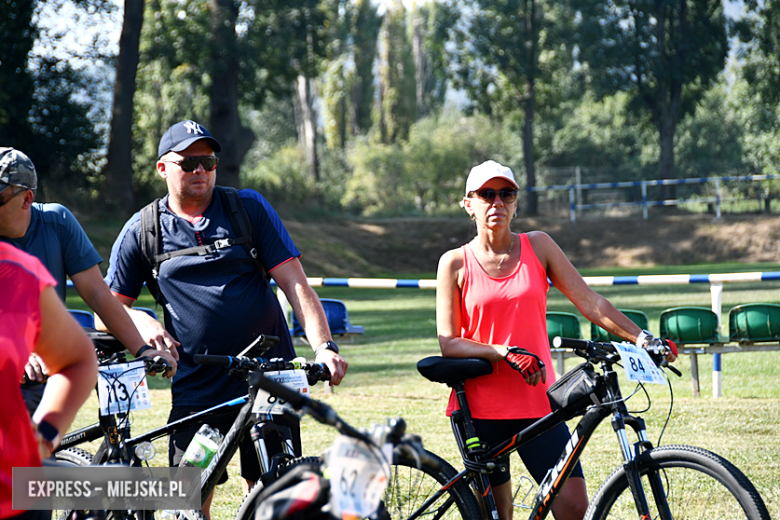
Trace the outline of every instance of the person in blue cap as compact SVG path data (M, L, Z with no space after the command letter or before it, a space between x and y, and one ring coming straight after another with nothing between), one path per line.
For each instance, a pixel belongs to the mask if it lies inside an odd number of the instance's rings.
M106 280L115 296L127 307L132 307L145 283L157 285L165 314L165 328L153 320L136 321L144 339L159 348L167 348L180 354L179 369L172 382L172 407L169 422L247 393L246 383L231 377L221 368L194 364L194 354L235 355L262 334L277 336L281 341L263 357L292 359L295 355L286 320L277 298L262 272L245 248L240 245L222 246L238 234L231 223L229 212L215 188L221 145L206 128L194 121L181 121L171 126L159 141L157 172L167 182L168 194L158 202L162 254L214 244L208 254L182 254L161 262L156 277L149 260L144 255L141 211L128 220L113 246ZM284 294L302 323L310 344L315 347L316 361L327 365L332 375L331 384L338 385L346 373L347 363L338 353L338 347L332 340L326 316L316 293L308 283L299 259L301 255L272 206L262 195L252 189L242 189L239 195L251 223L253 246L262 265ZM255 450L249 438L241 447L241 472L247 488L260 478L260 470ZM172 466L178 465L197 429L172 436L169 440L169 459ZM209 425L226 433L234 418L228 416L223 422ZM300 425L290 424L297 441L296 451L300 452ZM208 516L211 496L202 511Z
M34 202L37 186L37 173L31 159L21 151L3 146L0 150L0 242L6 242L38 258L53 276L57 283L56 292L64 303L66 295L66 277L70 277L76 290L83 300L102 320L113 334L136 356L163 356L175 369L165 375L171 376L175 372L176 361L170 352L156 352L144 342L125 309L113 298L99 268L99 263L103 261L73 214L61 204ZM37 354L32 353L26 367L22 391L30 415L34 412L43 394L47 370L45 364Z

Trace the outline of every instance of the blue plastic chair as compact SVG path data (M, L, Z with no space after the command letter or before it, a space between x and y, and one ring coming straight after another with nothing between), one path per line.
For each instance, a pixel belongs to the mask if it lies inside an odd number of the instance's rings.
M333 336L363 334L364 332L364 326L352 325L349 320L346 306L342 301L333 299L319 299L325 312L330 330ZM304 337L305 333L293 311L292 318L292 329L291 334L295 337Z
M68 309L69 313L76 319L76 321L83 327L95 328L95 323L93 314L87 311L81 310L72 309Z
M133 309L138 310L144 312L149 315L158 320L158 316L156 312L152 309L151 308L137 307L133 307Z

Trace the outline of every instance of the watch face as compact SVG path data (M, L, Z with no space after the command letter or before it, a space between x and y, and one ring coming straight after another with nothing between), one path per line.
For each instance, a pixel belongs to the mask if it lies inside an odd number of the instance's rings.
M340 352L339 351L339 347L332 341L328 341L327 344L326 349L330 350L336 353Z

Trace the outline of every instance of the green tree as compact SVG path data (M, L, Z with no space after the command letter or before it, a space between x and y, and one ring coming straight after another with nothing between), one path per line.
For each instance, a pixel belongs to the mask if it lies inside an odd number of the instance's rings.
M760 3L756 0L748 0L743 3L751 15L744 17L735 23L735 33L739 38L742 44L741 53L743 60L741 75L752 91L760 95L761 103L780 104L780 3L772 0Z
M542 85L549 84L555 71L572 67L571 47L568 43L572 15L565 4L540 0L464 0L466 8L472 12L464 31L458 37L458 51L456 56L460 85L466 89L476 108L492 117L498 118L521 111L522 115L523 160L527 187L536 187L534 125L537 112L537 89ZM528 191L525 212L530 215L537 214L537 193Z
M649 110L658 134L660 153L658 164L661 178L675 178L675 132L684 115L692 112L724 67L728 49L726 21L721 0L643 0L639 1L617 0L610 2L588 0L580 2L581 12L579 17L578 38L580 58L587 66L592 87L600 95L623 91L630 93L633 108L643 107Z
M415 85L415 71L411 44L406 33L406 10L399 0L388 5L380 35L379 82L378 132L382 143L393 143L407 138L410 125L416 120Z
M448 85L450 84L451 75L446 48L447 43L454 38L452 31L461 16L452 1L442 2L430 1L425 4L413 7L410 13L411 23L409 28L412 44L415 72L417 117L422 118L435 112L443 106Z
M244 120L247 110L261 108L268 96L289 97L301 68L300 64L310 51L320 56L325 50L319 38L322 21L318 2L311 0L278 1L274 0L253 0L246 2L227 0L200 0L183 3L175 0L157 0L149 3L142 39L142 56L138 83L144 94L137 96L138 123L135 134L144 149L140 177L146 183L155 175L150 166L156 157L156 143L169 125L180 119L190 118L205 121L223 146L220 167L220 182L238 186L240 167L257 137Z
M132 170L127 167L132 161L132 137L134 98L140 50L140 40L144 16L144 0L125 0L123 24L119 44L119 53L116 63L116 77L114 82L113 101L106 163L103 169L104 176L103 197L106 203L115 205L127 212L132 211L135 206L134 193L132 189Z
M89 115L88 99L93 99L95 94L92 82L83 72L75 70L68 62L56 57L34 55L33 48L36 38L41 37L41 32L35 24L34 15L41 3L35 0L20 0L11 2L0 2L0 141L2 145L16 147L29 155L35 164L39 177L39 199L44 200L54 194L57 188L62 188L60 200L75 201L79 195L89 197L98 173L94 171L95 155L100 141ZM73 2L77 6L87 6L94 10L103 8L101 3Z

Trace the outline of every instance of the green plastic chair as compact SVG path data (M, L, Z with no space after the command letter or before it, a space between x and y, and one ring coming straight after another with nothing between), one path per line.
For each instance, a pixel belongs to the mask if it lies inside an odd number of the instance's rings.
M591 337L592 341L605 342L615 341L620 342L625 340L608 332L601 327L591 322ZM642 329L649 329L649 321L647 315L642 311L627 309L618 309Z
M664 310L660 316L660 336L664 339L670 339L680 344L703 344L722 343L719 332L718 317L711 309L700 307L680 307Z
M546 317L548 336L548 340L551 347L553 339L557 336L569 338L581 339L581 327L580 318L576 315L571 313L548 311Z
M729 337L731 341L740 342L775 342L780 341L780 305L774 304L753 303L736 306L729 311Z

